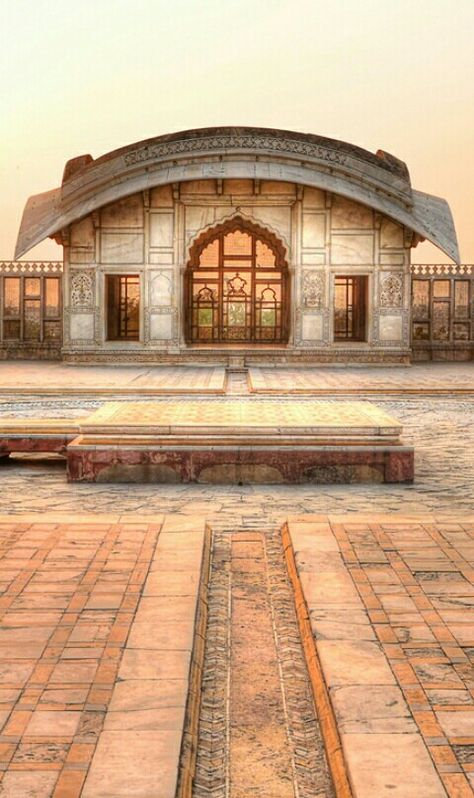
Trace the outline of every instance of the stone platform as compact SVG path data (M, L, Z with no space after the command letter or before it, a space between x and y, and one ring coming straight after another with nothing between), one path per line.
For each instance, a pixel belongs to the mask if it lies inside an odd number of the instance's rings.
M414 475L414 450L400 442L401 424L379 408L367 402L292 401L279 404L273 401L245 402L229 399L223 404L209 401L169 401L157 403L109 402L80 423L80 433L67 447L68 480L73 481L98 482L193 482L241 484L246 483L371 482L410 482Z
M81 396L85 395L104 396L123 394L134 396L185 395L189 394L212 395L226 394L226 372L223 367L213 366L158 366L76 365L53 362L23 361L8 361L0 364L0 401L6 396L24 397L39 396Z

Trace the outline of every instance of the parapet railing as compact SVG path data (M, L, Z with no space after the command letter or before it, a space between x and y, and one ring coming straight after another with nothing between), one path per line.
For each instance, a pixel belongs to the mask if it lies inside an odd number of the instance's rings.
M4 260L0 262L0 274L54 273L63 273L63 261L24 261ZM429 264L411 264L411 274L423 276L439 276L448 275L450 276L463 275L474 275L474 264Z
M63 261L4 261L0 261L0 274L11 274L15 275L30 274L61 274L63 271Z
M455 277L459 275L469 276L474 274L474 264L461 264L459 265L451 263L449 264L411 264L411 270L412 274L418 276L451 276Z

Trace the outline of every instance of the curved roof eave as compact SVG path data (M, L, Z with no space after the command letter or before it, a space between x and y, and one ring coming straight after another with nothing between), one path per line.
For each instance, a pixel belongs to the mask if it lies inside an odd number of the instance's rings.
M284 138L281 131L267 131L266 135L216 136L209 138L209 132L190 131L194 134L191 140L165 137L128 147L92 162L69 177L61 187L29 198L24 210L14 258L19 258L42 240L105 205L140 191L168 183L215 178L247 178L291 182L330 191L366 205L393 219L439 247L455 262L460 262L455 230L449 206L443 199L412 190L407 175L401 170L389 168L384 162L385 154L364 159L364 151L344 145L349 151L323 144L307 141L301 133L296 140Z

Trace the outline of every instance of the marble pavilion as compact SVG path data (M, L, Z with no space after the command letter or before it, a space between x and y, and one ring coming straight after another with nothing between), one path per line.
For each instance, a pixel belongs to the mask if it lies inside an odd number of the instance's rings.
M15 253L17 259L49 235L62 244L64 252L62 291L62 359L75 362L220 363L233 366L264 363L379 362L408 363L411 355L411 248L427 238L457 263L459 259L456 235L449 207L443 199L413 190L407 165L382 149L375 154L350 144L313 135L272 129L221 127L185 131L138 142L94 159L88 154L67 161L61 186L27 200Z

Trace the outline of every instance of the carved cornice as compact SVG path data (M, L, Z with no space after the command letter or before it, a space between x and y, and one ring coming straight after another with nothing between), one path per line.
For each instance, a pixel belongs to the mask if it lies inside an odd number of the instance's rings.
M30 198L24 212L16 252L17 258L37 243L104 205L155 186L192 180L245 178L290 182L319 188L364 204L389 217L439 246L454 260L458 260L457 242L449 209L444 201L412 190L406 165L381 150L375 155L355 146L340 141L288 131L253 128L208 128L149 139L110 153L96 160L78 161L86 165L76 171L65 170L68 177L58 189Z

